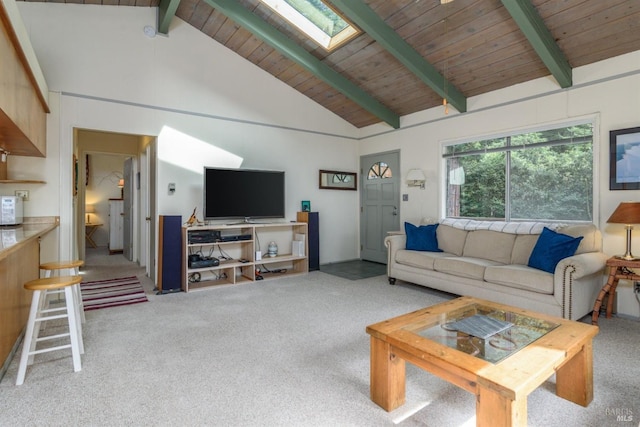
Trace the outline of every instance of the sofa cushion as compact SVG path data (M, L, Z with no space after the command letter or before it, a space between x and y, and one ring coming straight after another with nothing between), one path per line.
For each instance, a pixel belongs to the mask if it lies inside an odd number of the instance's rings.
M484 279L485 281L510 287L520 289L551 295L554 289L553 274L523 265L505 265L501 266L486 266Z
M512 253L511 260L510 264L514 264L527 265L532 252L538 239L539 235L535 234L524 234L520 235L517 235L514 243Z
M438 247L438 243L436 233L438 226L438 224L416 226L408 222L405 222L406 246L407 250L442 252Z
M511 260L513 245L516 238L515 234L504 233L500 232L485 230L468 231L463 251L463 256L467 257L487 259L498 262L502 264L509 264Z
M442 251L459 256L463 254L465 242L468 232L464 230L441 224L440 224L436 231L439 247Z
M574 237L544 228L537 241L530 258L529 259L528 266L552 273L554 273L557 263L562 259L574 255L583 237Z
M434 270L434 263L435 259L443 257L451 256L453 255L443 252L437 252L417 251L400 249L396 253L395 262L399 264L404 265L431 270Z
M602 247L602 240L601 233L594 224L578 224L574 225L571 225L560 228L555 231L574 237L578 237L582 236L583 238L578 247L575 253L577 254L601 251Z
M435 259L433 269L440 272L473 279L482 280L484 279L485 271L485 267L499 265L499 263L485 259L464 257L443 257Z

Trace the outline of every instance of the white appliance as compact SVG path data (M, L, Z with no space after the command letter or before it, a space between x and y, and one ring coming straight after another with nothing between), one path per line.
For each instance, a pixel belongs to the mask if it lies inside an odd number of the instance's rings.
M21 197L13 196L0 196L1 201L0 210L0 225L17 225L22 224L23 220L23 200Z

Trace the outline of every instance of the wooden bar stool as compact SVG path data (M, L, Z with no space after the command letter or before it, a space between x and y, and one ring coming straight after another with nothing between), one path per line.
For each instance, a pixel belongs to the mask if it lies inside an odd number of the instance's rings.
M40 264L40 270L42 271L45 278L51 277L54 270L58 275L62 275L63 271L68 270L65 274L72 275L79 275L79 268L84 265L84 260L72 260L70 261L57 261L44 263ZM74 286L74 292L76 292L78 299L78 310L80 318L83 324L86 322L80 284ZM59 293L62 293L62 290L58 290Z
M78 285L82 280L80 276L59 276L33 280L24 284L24 289L33 291L32 303L26 329L17 377L16 385L23 385L27 366L33 363L34 355L47 352L71 348L74 370L76 372L81 370L81 355L84 351L80 323L78 315L78 303L74 286ZM69 332L38 338L41 323L46 321L67 318ZM49 308L45 302L48 291L54 291L63 289L65 298L64 307ZM39 350L36 347L37 343L57 339L69 337L69 344L43 348Z

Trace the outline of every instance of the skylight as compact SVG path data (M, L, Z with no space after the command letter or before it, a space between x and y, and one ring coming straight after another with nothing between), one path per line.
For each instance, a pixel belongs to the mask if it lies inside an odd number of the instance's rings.
M321 0L260 0L293 25L321 46L328 50L334 49L355 35L359 32L355 27L345 20Z

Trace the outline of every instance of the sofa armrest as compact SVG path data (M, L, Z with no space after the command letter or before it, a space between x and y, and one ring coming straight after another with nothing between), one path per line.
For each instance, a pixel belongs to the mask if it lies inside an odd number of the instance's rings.
M394 234L388 236L384 238L384 243L387 248L387 257L388 255L387 264L387 272L391 268L393 263L395 263L396 252L400 249L404 249L406 246L406 234Z
M555 276L562 277L569 267L573 269L571 274L573 279L579 279L602 271L605 267L608 256L601 252L589 252L576 255L562 259L557 265L555 271Z
M591 252L575 255L561 260L556 267L554 275L554 296L562 308L562 317L571 320L576 320L590 310L593 305L598 291L603 286L603 273L608 258L603 252Z

